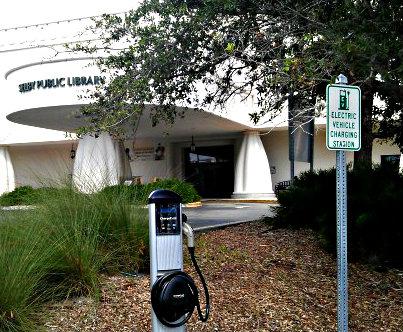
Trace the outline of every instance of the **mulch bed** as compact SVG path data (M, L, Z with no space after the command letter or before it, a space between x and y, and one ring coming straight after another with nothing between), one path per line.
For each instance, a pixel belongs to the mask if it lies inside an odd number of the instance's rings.
M198 235L196 253L198 260L209 286L212 305L210 318L207 323L197 322L195 312L187 327L188 331L336 331L337 303L336 295L337 275L335 258L323 251L320 247L314 233L310 231L270 230L264 223L250 223ZM46 330L50 332L63 331L150 331L150 314L149 281L148 276L131 277L113 276L103 278L101 299L97 302L88 298L80 298L50 305L46 311ZM395 270L380 273L360 264L349 264L349 331L394 331L403 331L403 272ZM186 253L185 270L198 280Z

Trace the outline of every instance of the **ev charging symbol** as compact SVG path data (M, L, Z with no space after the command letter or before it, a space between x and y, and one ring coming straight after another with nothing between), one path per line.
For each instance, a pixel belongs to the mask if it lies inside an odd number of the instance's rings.
M344 90L340 90L339 93L339 110L349 110L349 101L350 91Z

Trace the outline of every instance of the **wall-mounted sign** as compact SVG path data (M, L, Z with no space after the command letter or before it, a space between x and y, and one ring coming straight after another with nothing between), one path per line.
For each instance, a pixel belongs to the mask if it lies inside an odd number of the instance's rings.
M154 154L155 152L153 147L149 147L151 148L134 148L133 151L133 160L135 161L139 161L154 160Z
M82 76L62 77L32 81L24 83L18 84L19 92L23 93L35 90L65 87L96 85L105 84L105 77L94 75L96 76Z

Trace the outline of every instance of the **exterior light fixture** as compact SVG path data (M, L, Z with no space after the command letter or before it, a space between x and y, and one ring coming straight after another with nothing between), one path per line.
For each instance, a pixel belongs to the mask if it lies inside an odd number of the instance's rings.
M191 152L195 152L196 148L194 141L194 137L192 135L192 138L190 148Z
M158 145L156 149L155 150L155 158L153 159L158 160L163 160L164 158L165 147L161 146L161 143L158 143Z
M76 154L76 150L74 148L74 144L72 144L72 147L70 153L70 158L73 159L75 158Z
M129 148L125 148L125 153L129 161L132 161L132 158L130 154L130 149Z

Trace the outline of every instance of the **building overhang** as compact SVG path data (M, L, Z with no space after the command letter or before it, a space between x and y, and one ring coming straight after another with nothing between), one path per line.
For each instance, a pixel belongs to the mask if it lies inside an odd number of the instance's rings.
M141 138L165 137L188 138L192 136L205 137L212 137L235 134L248 130L254 130L251 127L231 120L211 112L200 110L177 107L178 114L183 114L183 116L177 116L172 124L162 121L153 127L151 116L152 112L152 105L148 105L144 109L138 123L134 126L127 126L126 129L128 136L132 135ZM86 125L86 119L79 113L81 105L60 105L20 110L7 115L7 119L15 123L73 133L77 131L77 129Z

